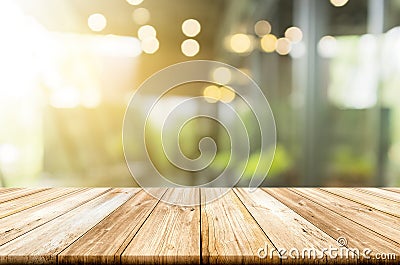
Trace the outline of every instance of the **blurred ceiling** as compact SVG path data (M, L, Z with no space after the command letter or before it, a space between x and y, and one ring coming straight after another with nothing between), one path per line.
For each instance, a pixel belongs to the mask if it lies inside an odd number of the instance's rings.
M16 0L26 15L32 16L49 31L68 32L87 34L93 34L88 25L88 17L95 13L102 13L107 18L107 26L100 34L110 34L137 37L137 32L140 26L133 21L132 14L135 9L143 7L150 11L150 19L147 24L152 25L157 31L157 38L160 43L160 48L154 55L143 54L139 58L139 66L133 86L137 87L144 80L152 74L161 69L172 64L192 59L215 59L215 44L225 17L227 6L229 1L225 0L152 0L145 0L138 6L131 5L125 0ZM181 28L182 22L190 18L198 19L202 26L200 34L194 38L200 43L200 53L192 58L185 57L181 51L181 44L187 37L182 32Z
M137 36L137 31L140 25L135 24L132 18L132 14L134 10L140 7L144 7L150 11L151 17L148 23L156 28L157 32L157 36L165 47L175 46L186 38L181 31L182 22L189 18L194 18L200 21L202 25L202 32L195 38L202 43L212 44L215 36L218 30L218 24L224 19L224 12L226 5L226 0L174 0L170 1L162 0L146 0L137 6L131 5L125 0L30 0L17 0L27 15L32 15L44 26L51 31L57 31L89 34L93 33L87 25L87 20L90 15L96 13L102 13L107 19L107 26L100 34L111 34L129 36Z
M136 85L160 69L175 63L192 59L209 59L220 60L237 65L238 60L243 60L243 56L234 55L226 51L223 46L225 36L236 33L245 33L254 34L253 25L258 19L266 19L272 22L272 33L278 36L282 36L286 28L292 26L295 9L294 4L296 0L145 0L138 6L131 5L125 0L15 0L22 8L26 14L34 17L46 28L51 31L56 31L93 34L86 23L90 14L101 13L107 18L107 27L100 33L137 37L137 31L140 25L135 24L132 18L133 11L142 6L150 11L151 17L148 23L155 27L160 44L159 50L153 55L143 54L139 59L139 71ZM324 35L344 35L363 34L367 33L368 1L362 0L351 0L344 6L340 8L333 7L328 0L324 0L321 5L326 16ZM182 22L189 18L196 18L201 24L202 28L200 34L194 38L200 43L200 53L194 57L189 58L184 56L181 51L181 43L187 38L181 31ZM385 30L399 23L398 18L400 7L400 0L385 1L387 13L392 14L385 24Z
M220 38L221 28L228 34L232 33L232 28L236 27L235 31L242 30L251 33L254 22L260 19L268 19L274 23L273 34L280 35L287 27L292 25L292 21L294 8L293 3L297 0L177 0L145 0L138 6L131 5L125 0L16 0L24 10L26 14L34 16L43 26L52 31L75 32L88 34L93 33L87 26L87 18L94 13L103 13L107 19L107 27L100 33L130 36L136 36L139 26L133 22L132 13L136 8L143 7L150 11L151 17L149 24L156 28L158 37L161 41L160 51L168 49L168 52L180 51L180 44L185 38L181 31L181 23L188 18L194 18L200 21L202 25L202 31L196 38L202 45L204 57L213 56L212 52L216 39ZM368 1L362 0L351 0L343 7L335 8L326 0L324 4L325 10L320 11L326 13L327 23L326 34L340 35L365 34L367 29ZM400 5L400 0L390 0L385 2L387 13L393 14L389 18L385 18L385 26L386 30L399 23Z

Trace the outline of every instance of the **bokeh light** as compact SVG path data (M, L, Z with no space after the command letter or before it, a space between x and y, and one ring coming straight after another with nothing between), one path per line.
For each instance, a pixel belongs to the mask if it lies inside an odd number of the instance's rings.
M301 57L305 55L306 51L306 47L304 43L305 42L300 42L293 44L290 52L290 56L295 59L301 58Z
M285 32L285 37L289 39L292 43L297 43L301 41L303 37L303 34L300 28L296 27L289 27Z
M247 53L251 51L252 51L253 47L252 40L248 35L239 33L240 34L234 34L230 39L230 47L232 50L233 51L237 53Z
M268 35L263 36L260 42L261 42L261 47L264 52L266 52L270 53L274 51L275 51L277 44L277 40L276 36L271 34L266 34Z
M320 56L326 58L331 58L335 56L337 52L337 41L335 37L327 35L329 36L326 36L322 37L318 43L317 49Z
M0 126L0 181L4 186L23 185L46 186L80 185L84 186L135 185L129 177L121 151L120 133L124 111L134 91L147 77L168 65L195 59L225 61L258 81L279 114L276 118L285 137L279 138L277 159L272 168L271 185L284 185L289 178L294 184L327 185L388 185L400 183L400 89L400 17L400 6L386 1L369 1L327 0L308 15L292 1L250 1L239 5L234 1L214 1L153 3L145 0L116 1L67 1L54 5L33 5L25 1L2 1L0 12L1 53ZM224 104L231 102L237 106L241 116L258 131L243 99L230 88L243 89L250 85L251 80L226 65L220 65L205 70L204 74L211 82L206 84L198 82L172 90L165 97L165 105L173 105L180 100L205 95L209 96L187 109L197 115L201 111L216 113L224 121L233 122L232 114L224 111ZM222 128L216 128L204 119L192 124L181 140L188 146L188 156L197 156L197 137L208 134L214 136L219 148L216 161L208 172L217 171L222 157L228 150ZM318 148L312 140L303 142L297 140L310 133L318 134L321 144L327 151L310 162L321 166L299 169L312 155L302 156L293 151L303 147L314 154L318 154ZM290 129L290 121L305 116L309 124L325 117L333 117L335 122L321 124L327 128L323 133L311 126L302 131L299 138ZM322 103L315 102L314 87L322 84L325 90ZM370 112L380 106L384 108L373 122L369 121ZM158 118L167 112L164 106L149 127L160 126ZM354 130L346 131L356 121L362 135L360 138ZM323 172L323 180L306 180L303 176L315 176ZM321 63L307 64L310 56L317 56ZM153 94L149 91L143 98L143 107ZM377 135L383 136L378 147L372 139ZM320 25L316 37L310 25ZM154 151L157 159L163 163L164 155ZM378 169L383 169L381 176L374 176ZM221 15L221 7L230 12ZM138 155L138 160L132 162L140 164L142 157ZM381 151L376 154L369 151L375 149ZM175 138L176 133L166 132Z
M183 41L181 45L181 50L184 55L188 57L192 57L199 53L200 49L200 45L199 44L196 40L192 39L188 39L184 41Z
M288 55L291 50L291 44L289 39L285 38L278 38L276 45L277 43L276 49L277 53L281 55Z
M139 25L143 25L149 22L151 16L149 11L145 8L138 8L134 10L132 14L132 18L135 23Z
M221 96L220 97L220 101L225 102L223 103L228 103L232 102L235 98L236 94L232 88L224 86L220 87L220 92Z
M194 19L186 19L182 24L182 32L188 37L193 37L197 36L200 32L201 30L201 26L200 22Z
M156 31L154 27L149 25L143 25L145 26L141 26L138 30L138 38L143 41L144 39L149 38L155 38L156 36Z
M221 84L226 84L230 82L232 78L232 74L230 70L228 68L224 67L217 67L213 72L213 80L218 83Z
M145 0L127 0L127 2L131 5L135 5L133 6L139 5Z
M333 6L337 7L341 7L347 4L349 0L330 0L330 2Z
M264 20L260 20L255 24L254 29L255 33L260 37L262 37L270 33L272 28L270 23L268 21Z
M226 86L221 86L221 87L214 85L208 85L203 91L203 95L205 100L210 103L215 103L219 101L223 102L224 103L229 103L233 101L235 99L236 95L235 91L231 88Z
M153 37L148 37L141 41L141 47L144 53L150 54L154 54L159 48L159 42L157 38Z
M221 91L218 86L214 85L209 85L211 86L207 86L203 91L203 95L205 100L210 103L216 103L219 99L220 101L222 94L221 96Z
M105 29L107 25L107 21L106 17L103 14L97 13L89 16L88 21L88 25L91 30L95 32L99 32Z

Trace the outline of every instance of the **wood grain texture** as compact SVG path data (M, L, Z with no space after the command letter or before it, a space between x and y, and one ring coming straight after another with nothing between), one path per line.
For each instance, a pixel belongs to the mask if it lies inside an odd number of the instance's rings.
M60 264L100 264L104 263L109 264L120 264L120 256L122 252L139 230L157 204L159 200L151 196L144 191L140 191L130 199L93 228L58 255L58 260ZM166 192L165 188L155 188L161 197Z
M94 226L131 197L137 190L125 189L114 189L96 198L49 222L27 233L20 236L14 240L0 247L0 263L37 264L52 264L56 263L56 255L71 244L77 239Z
M46 190L49 188L38 189L34 188L31 188L27 189L22 189L12 190L12 192L7 192L0 194L0 203L3 203L8 201L17 199L24 196L28 196L32 194L41 192Z
M400 219L394 218L371 207L360 204L347 199L342 198L332 194L327 193L317 189L308 188L298 189L296 188L292 190L307 198L314 201L328 209L337 213L355 222L372 231L374 231L398 243L400 242Z
M4 202L3 202L1 206L0 219L13 214L30 208L55 199L76 191L77 189L54 188L31 194L30 196L25 196Z
M336 264L336 260L329 260L326 254L323 253L323 249L329 246L337 246L336 240L298 214L294 211L267 193L259 189L253 192L249 192L249 189L234 189L238 196L244 205L254 218L277 249L283 249L288 250L295 248L300 251L305 248L314 249L320 254L320 257L313 260L316 264L326 260ZM282 252L282 256L287 256L290 258L287 253ZM298 254L294 252L290 255L295 256Z
M352 220L334 211L327 209L328 206L321 205L293 191L293 190L277 188L265 188L264 191L270 194L300 215L332 237L336 239L343 236L347 240L349 248L356 248L362 250L369 247L373 251L371 255L373 256L377 253L396 253L398 259L400 256L400 244L389 239L386 236L365 228Z
M62 188L58 189L0 189L0 258L0 263L17 264L227 264L343 263L371 263L400 264L400 218L398 209L400 205L398 189L356 188L347 189L315 188L263 188L251 192L247 189L189 188L176 189L154 188L155 198L142 189L132 188L123 189L101 188ZM336 239L340 237L347 239L347 245L338 248L353 253L357 250L372 249L371 259L365 259L360 253L354 258L331 258L327 255L316 258L312 255L294 259L288 256L288 252L281 252L288 259L280 259L278 251L294 249L300 250L309 249L322 250L329 247L338 247ZM396 254L396 259L376 260L378 253ZM260 258L257 254L266 254L266 258Z
M0 220L0 234L2 235L0 239L0 246L48 222L64 214L89 201L108 191L110 189L68 189L74 191L62 197L37 206L4 218Z
M258 257L258 252L260 248L267 249L267 253L272 249L276 249L272 242L268 238L253 218L233 191L229 190L224 196L219 196L227 191L223 189L208 189L206 188L201 190L202 207L201 211L202 229L202 261L206 264L263 264L280 263L277 253L273 252L272 258L268 255L264 258ZM206 202L209 198L219 198L207 204Z
M355 189L347 188L323 188L322 190L339 196L361 204L366 206L380 211L400 218L400 202L388 201L387 199L363 192Z
M23 188L0 188L0 194L3 194L13 192L21 189Z
M400 188L382 188L385 190L392 191L390 192L400 193Z
M166 203L161 201L159 202L146 221L122 253L121 258L121 264L200 264L200 206L180 206ZM168 201L182 202L194 204L200 202L199 189L195 188L179 188L168 190L162 199Z
M385 190L377 188L356 188L356 190L379 197L389 200L397 202L400 202L400 194L395 193Z

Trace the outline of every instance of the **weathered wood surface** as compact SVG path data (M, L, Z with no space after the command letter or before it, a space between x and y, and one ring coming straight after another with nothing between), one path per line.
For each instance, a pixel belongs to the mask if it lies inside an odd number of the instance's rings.
M0 264L228 264L239 264L325 263L329 264L366 262L399 264L400 258L400 189L394 188L261 188L253 192L245 188L223 189L210 189L187 188L176 189L154 188L153 194L159 194L160 200L137 188L48 188L44 189L0 189ZM333 255L323 250L332 247L348 256ZM165 201L173 201L187 206L170 204ZM366 257L362 251L366 249L372 250ZM226 195L209 202L223 193ZM336 241L342 238L341 245Z

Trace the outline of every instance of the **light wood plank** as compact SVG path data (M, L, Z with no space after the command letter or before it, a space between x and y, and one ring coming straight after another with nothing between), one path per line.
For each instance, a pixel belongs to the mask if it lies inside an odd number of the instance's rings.
M21 189L10 192L2 193L0 188L0 196L16 192L13 196L3 197L4 202L0 204L0 216L4 209L13 210L8 206L26 207L33 203L43 202L0 219L0 263L39 264L47 263L80 264L185 263L214 263L277 263L298 262L309 263L311 260L279 260L276 248L314 248L319 249L332 245L337 246L334 239L343 236L348 240L348 247L361 249L368 248L373 249L372 256L376 253L397 253L397 260L385 262L397 264L400 260L400 243L396 241L396 232L400 227L391 221L398 218L382 211L385 203L397 205L398 193L386 190L366 188L356 189L335 189L339 194L319 189L271 189L257 190L252 194L246 189L228 190L227 195L209 203L204 202L210 198L216 198L222 189L189 189L169 190L161 200L190 204L195 204L204 201L202 206L178 206L160 202L138 189L120 189L112 190L106 189L80 189L64 195L56 196L56 190ZM257 255L258 249L267 246L275 250L273 259L260 259ZM355 260L328 260L354 264ZM44 201L47 193L55 197L49 201ZM327 261L318 259L314 262L324 263ZM373 264L379 260L368 260Z
M121 264L186 264L200 264L200 206L181 206L169 204L161 201L157 206L121 255ZM195 188L180 188L176 189L169 189L161 200L180 202L195 204L200 202L199 189Z
M83 189L76 189L70 188L70 190L75 192L67 194L67 195L37 206L4 218L0 220L0 234L2 235L0 238L0 246L16 238L21 235L26 233L64 214L85 203L101 195L110 190L109 188Z
M389 200L397 202L400 202L400 194L377 188L356 188L356 190L379 197Z
M400 188L382 188L382 189L397 193L400 193Z
M210 198L217 198L221 194L225 193L224 189L201 189L202 209L202 214L201 218L202 222L202 257L203 263L218 264L242 264L251 263L260 264L280 263L275 246L267 237L233 191L229 190L225 195L210 203L205 202ZM259 258L258 253L260 248L264 248L268 254L271 249L275 249L272 259L269 255L265 258Z
M3 203L8 201L17 199L21 197L30 195L32 194L41 192L50 189L48 188L44 188L40 189L34 188L28 188L26 189L19 189L11 192L7 192L3 194L0 194L0 203Z
M398 243L400 242L400 219L393 217L369 207L360 204L316 189L308 188L303 188L301 189L294 189L292 190L307 198L323 206L327 209L331 210L353 221Z
M350 188L322 188L322 190L342 197L361 204L374 209L384 212L397 217L400 217L400 202L389 201L383 198L379 197L363 192Z
M159 201L159 200L142 190L102 221L98 224L82 237L58 255L58 264L120 264L120 255L135 235ZM166 192L165 188L154 188L161 197Z
M379 253L396 253L398 259L400 256L400 244L392 241L380 234L373 231L369 230L355 222L333 211L328 210L324 205L321 205L309 199L304 197L297 193L288 189L278 188L265 188L264 191L265 191L283 203L313 224L334 238L344 237L347 239L349 248L356 248L362 250L366 248L369 248L373 250L372 255Z
M0 188L0 194L3 194L12 192L22 189L20 188Z
M60 188L54 188L46 190L40 192L31 194L27 196L20 197L0 204L0 219L5 217L41 204L46 202L76 191L76 190L72 189Z
M31 231L0 247L0 263L37 264L54 264L56 261L56 255L58 254L86 232L98 223L126 201L135 193L139 191L138 189L114 189L91 201L82 205L63 215Z
M288 251L293 248L300 251L299 255L302 255L301 251L304 249L315 249L317 258L314 257L310 258L305 257L302 261L304 263L320 263L327 260L331 263L336 263L337 259L331 260L323 251L324 248L329 248L329 246L337 246L336 240L317 227L269 194L260 189L250 193L248 189L241 188L235 190L238 196L248 210L266 234L276 248ZM297 253L292 253L282 252L283 259L288 259L288 262L293 261Z

